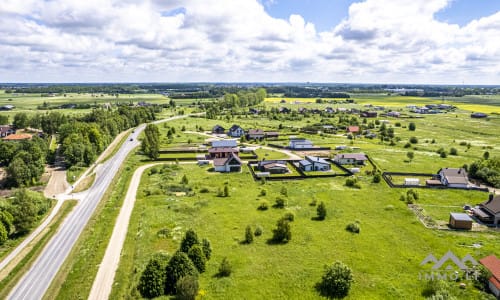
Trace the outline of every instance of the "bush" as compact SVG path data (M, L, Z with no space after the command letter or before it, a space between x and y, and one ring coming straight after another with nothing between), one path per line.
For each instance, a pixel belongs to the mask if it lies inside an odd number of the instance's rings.
M355 223L351 223L346 226L346 230L353 233L358 233L360 232L360 228L359 224L354 222Z
M411 146L411 145L408 141L404 146L404 148L410 148Z
M269 208L269 204L266 200L262 200L264 201L261 201L258 207L258 210L267 210Z
M327 213L326 206L323 201L317 206L317 219L320 220L324 220L326 217Z
M222 277L229 277L232 272L232 267L230 263L227 258L228 257L224 257L219 267L218 271L218 275Z
M409 140L410 143L413 144L417 144L418 142L418 138L416 137L411 137Z
M137 288L143 298L154 298L160 296L164 294L166 277L165 268L168 262L168 257L164 254L155 254L149 261L145 269L141 275Z
M282 218L278 220L276 229L273 229L273 236L272 240L276 242L285 243L286 243L291 240L292 234L291 235L291 230L290 221L284 218Z
M212 251L211 245L209 240L205 238L202 241L202 249L205 256L207 260L210 260Z
M458 153L457 149L452 147L450 150L450 155L456 155L454 156L458 155Z
M196 276L189 275L181 278L177 281L176 286L176 299L183 300L192 300L196 299L197 293L198 295L199 285L198 280Z
M308 204L311 206L316 206L317 205L317 201L318 200L315 199L311 200L312 201Z
M291 222L293 222L295 219L295 214L292 212L288 212L284 214L283 218Z
M375 183L380 183L380 182L382 178L381 174L377 172L373 177L373 178L372 182Z
M489 279L490 279L492 275L490 271L483 266L479 265L475 267L476 276L472 278L474 278L474 286L479 289L483 291L487 291L488 289Z
M205 272L206 266L206 257L202 249L203 248L198 245L193 245L195 246L192 246L188 253L188 256L193 263L199 273L201 273Z
M193 246L200 243L199 242L198 237L195 231L191 229L187 230L181 242L180 248L180 252L181 251L187 254L191 248Z
M8 234L6 229L4 225L0 221L0 245L2 245L6 242L8 238Z
M349 187L360 189L361 189L361 186L356 178L347 178L346 181L345 185Z
M177 281L183 277L190 275L197 276L198 274L197 270L193 263L189 258L185 252L177 251L168 263L165 269L166 276L165 283L165 294L176 294L176 288Z
M267 192L267 190L265 189L261 189L259 196L266 196Z
M288 195L287 188L283 186L281 189L280 194L285 197L289 196Z
M253 234L252 229L250 225L248 225L245 230L245 243L250 244L253 242L254 235Z
M400 122L396 122L395 125L395 127L401 127L401 123Z
M442 158L446 158L447 157L447 153L444 151L440 153L440 157Z
M408 129L411 131L415 131L416 129L416 124L412 122L410 124L409 122Z
M207 187L203 187L198 191L201 193L208 193L210 191Z
M277 197L274 205L275 208L284 208L285 206L285 199L281 198L282 197Z
M320 294L325 297L330 298L343 298L347 296L349 292L353 279L352 272L350 268L346 265L341 262L336 261L333 265L329 266L325 266L325 271L322 277L322 280L318 283L316 287Z
M261 236L263 232L263 228L259 225L257 225L255 230L254 233L255 236Z

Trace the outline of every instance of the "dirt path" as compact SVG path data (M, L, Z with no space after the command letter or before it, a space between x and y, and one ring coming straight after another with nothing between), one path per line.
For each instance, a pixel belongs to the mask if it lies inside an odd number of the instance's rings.
M54 168L49 171L51 174L50 178L44 190L44 195L48 198L52 198L56 195L64 193L70 186L66 179L66 170L65 170L61 168Z

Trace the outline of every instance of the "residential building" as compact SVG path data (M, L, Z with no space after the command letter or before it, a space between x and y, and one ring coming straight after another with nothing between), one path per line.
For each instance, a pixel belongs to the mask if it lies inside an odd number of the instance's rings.
M252 140L250 139L257 140L261 140L265 138L265 132L261 129L250 129L246 135L248 140Z
M11 134L3 138L4 141L15 141L28 140L32 139L32 135L31 134L23 133L17 134L17 133L15 134Z
M303 149L314 148L314 146L312 142L306 139L300 138L293 138L295 139L290 139L289 146L290 149Z
M238 138L244 135L245 133L244 129L242 128L238 125L235 124L229 129L227 134L232 137L238 137Z
M215 125L212 129L212 133L217 134L223 134L225 133L225 129L221 126L219 125Z
M263 160L258 163L257 167L259 171L263 172L267 172L270 174L279 174L288 173L289 171L286 161L272 160Z
M491 223L495 225L500 225L500 195L496 195L490 194L488 200L480 204L478 208L474 209L474 215L482 221L486 223Z
M239 151L238 149L229 147L213 147L208 150L209 154L209 158L213 159L220 158L225 158L230 156L234 154L237 155Z
M12 134L15 134L16 132L16 131L13 126L9 125L0 125L0 138L2 138Z
M468 175L465 169L463 168L443 168L438 171L439 176L440 174L440 179L443 185L450 187L459 188L466 188L469 186Z
M237 140L235 139L221 139L219 140L213 140L210 142L212 147L215 148L225 148L227 147L232 148L237 147Z
M318 157L312 156L305 156L305 159L300 161L299 164L299 168L304 171L328 171L332 168L331 167L330 163L324 159Z
M490 291L498 298L496 299L500 299L500 259L499 259L494 255L490 255L479 260L479 261L484 267L490 271L492 275L489 280L488 285Z
M334 157L334 161L341 165L349 164L354 165L364 165L367 158L365 154L363 153L344 153L342 154L338 154Z
M357 134L361 131L360 130L359 126L349 126L348 125L347 130L348 133Z
M242 162L238 156L232 153L227 157L214 159L213 162L214 168L216 172L240 172L241 170Z

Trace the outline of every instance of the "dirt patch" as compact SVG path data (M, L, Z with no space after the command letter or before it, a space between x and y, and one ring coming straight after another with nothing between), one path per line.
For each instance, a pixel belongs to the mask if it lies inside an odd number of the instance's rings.
M59 168L55 168L57 169L50 169L50 173L51 175L49 180L44 190L44 195L49 198L53 197L55 195L59 194L64 193L69 186L70 186L66 179L66 170Z

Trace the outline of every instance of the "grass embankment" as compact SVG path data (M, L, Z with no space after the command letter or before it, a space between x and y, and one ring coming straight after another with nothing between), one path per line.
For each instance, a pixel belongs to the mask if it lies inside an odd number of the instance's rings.
M120 209L132 175L135 169L139 164L140 159L132 153L127 158L108 189L101 200L94 213L65 262L56 276L44 297L46 299L83 299L87 298L89 293L99 266L110 238L113 228L110 224L114 224Z
M95 180L97 174L93 173L92 174L87 176L82 180L79 182L77 186L73 189L73 193L76 193L84 191L91 187Z
M141 273L152 254L158 251L175 252L178 248L183 233L190 228L195 229L199 236L210 238L213 249L212 259L208 263L206 272L200 276L200 289L206 293L204 299L278 299L306 299L319 298L313 286L321 277L324 265L339 259L353 268L355 281L348 299L419 299L424 284L418 279L421 261L430 253L440 256L450 250L462 257L469 253L478 259L493 253L499 255L498 233L476 233L427 230L399 198L402 189L389 189L385 183L373 184L370 177L360 177L361 190L344 187L345 178L311 179L291 182L254 182L246 168L242 173L216 174L194 165L180 165L167 175L146 171L143 176L112 293L111 299L139 298L135 288ZM475 203L484 200L485 193L462 191L420 190L420 203L447 206L461 206L465 201ZM292 224L292 240L286 245L268 244L277 220L287 212L294 212L295 220ZM196 195L189 197L176 197L168 191L170 186L177 186L185 174ZM264 233L250 245L242 244L246 225L262 226ZM222 258L227 256L233 267L233 273L228 279L215 277ZM316 207L310 204L325 201L328 213L325 221L315 221ZM477 298L477 292L469 282L465 290L457 290L461 298ZM357 220L360 224L361 234L352 234L345 230L346 225ZM283 209L271 208L277 196L286 198L287 207ZM230 197L217 197L217 191L223 187L226 181L229 188ZM262 200L268 201L270 208L266 211L256 210ZM483 247L475 250L469 246L479 242ZM287 189L288 197L280 195L283 187ZM262 188L267 191L265 196L259 196ZM170 232L168 237L158 232ZM157 189L151 194L152 186ZM148 196L143 192L149 190Z
M62 205L58 213L44 231L43 231L19 254L20 256L25 255L17 264L16 266L9 270L8 274L3 274L6 270L0 272L2 279L0 282L0 299L6 299L9 292L16 284L22 276L31 266L48 242L56 232L62 222L71 211L78 201L75 200L67 200ZM10 268L9 264L6 268Z

